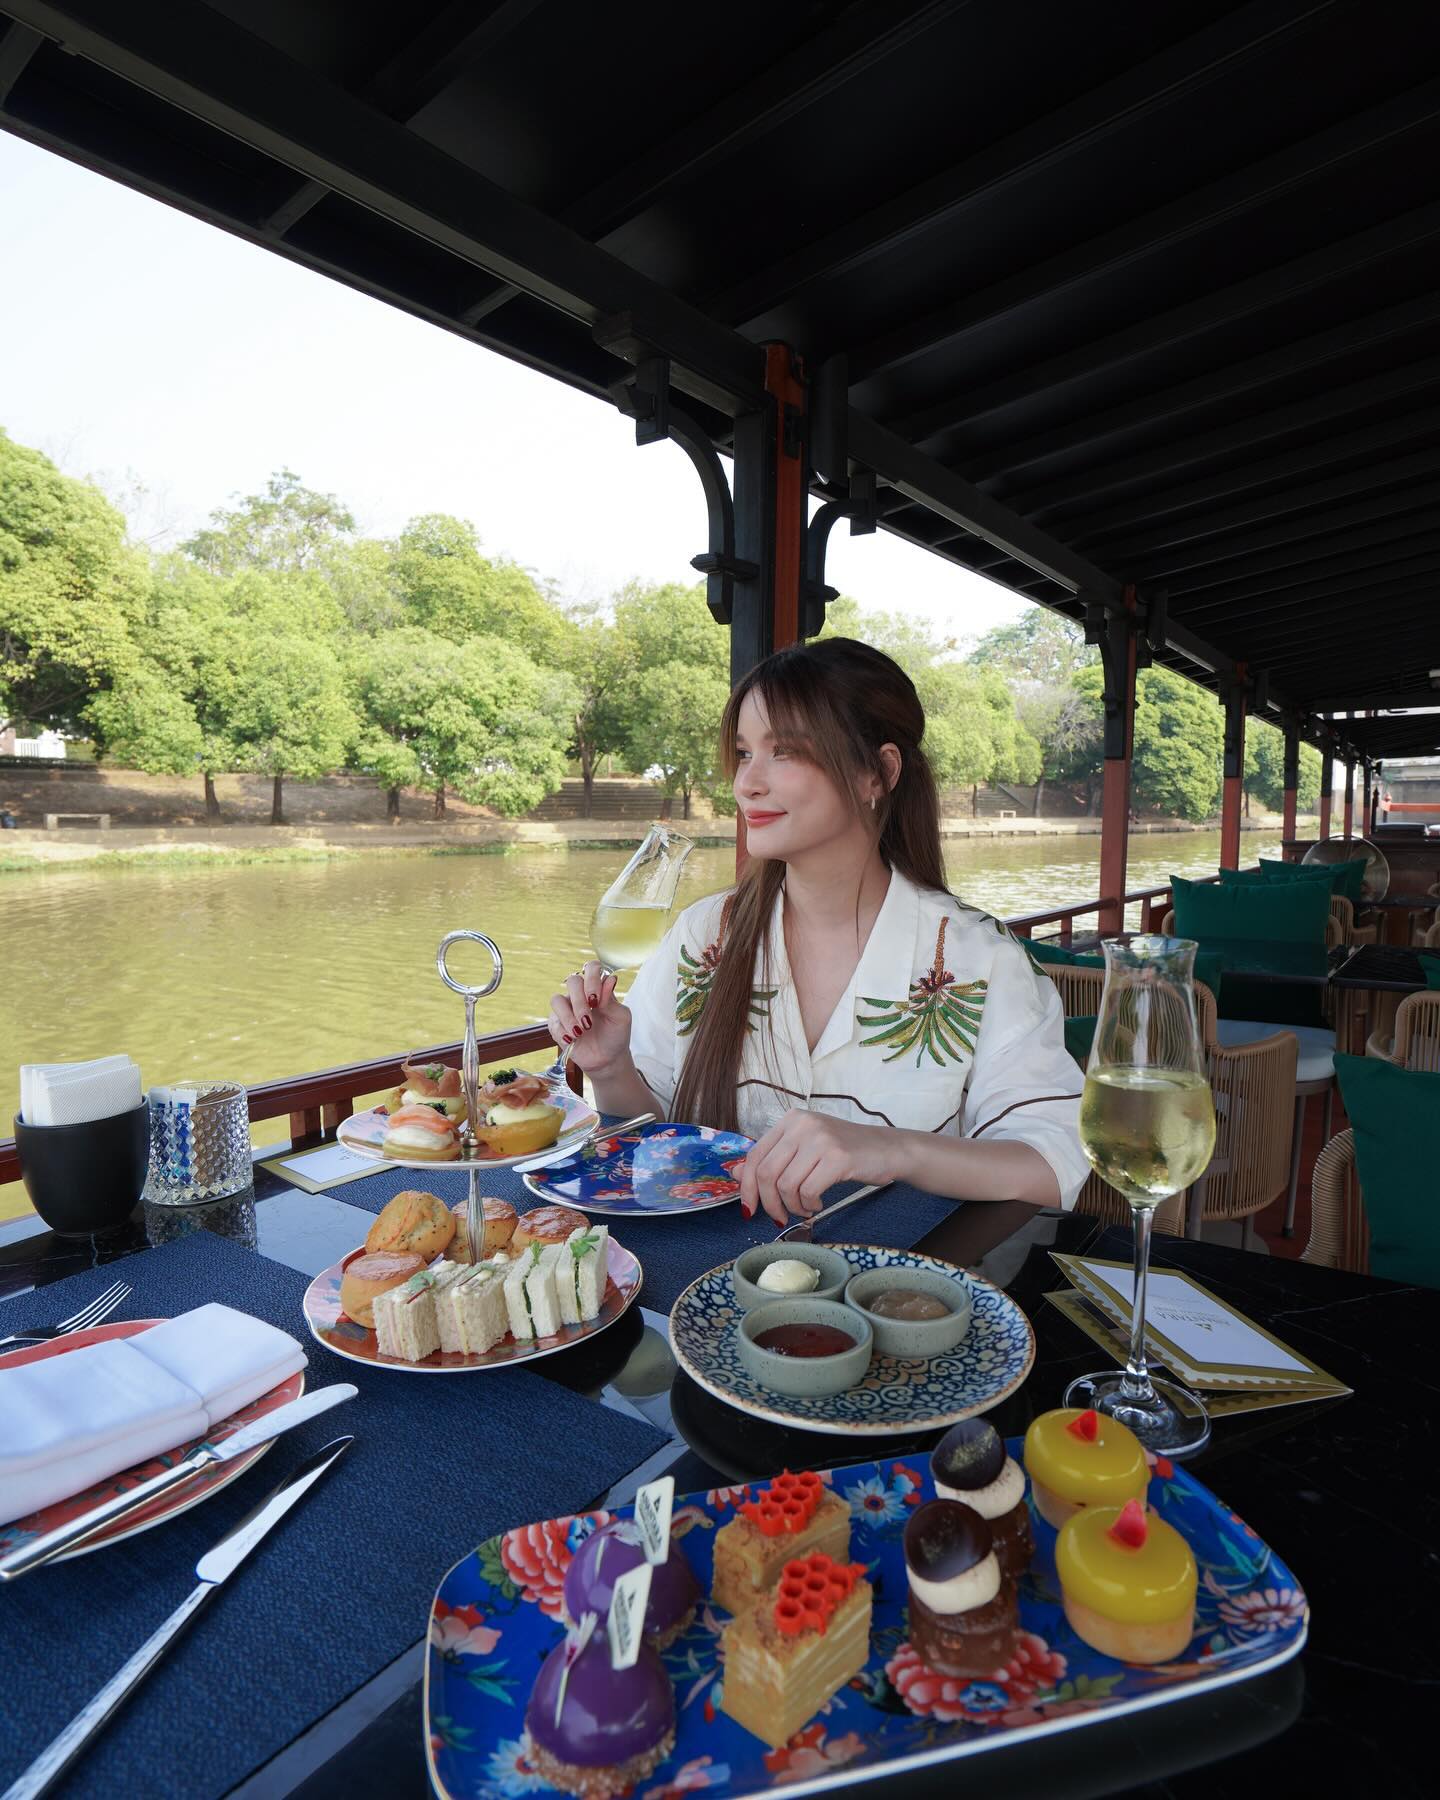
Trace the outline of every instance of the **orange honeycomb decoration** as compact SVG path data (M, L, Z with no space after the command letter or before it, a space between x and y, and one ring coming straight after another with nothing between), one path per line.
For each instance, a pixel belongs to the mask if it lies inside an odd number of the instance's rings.
M823 1495L823 1486L818 1475L810 1471L794 1474L786 1470L763 1491L758 1499L741 1505L738 1510L764 1535L771 1537L802 1532L809 1524Z
M823 1637L834 1612L844 1601L864 1574L864 1565L836 1563L829 1555L817 1552L805 1558L793 1559L785 1565L773 1611L774 1622L781 1633L791 1637L815 1630Z

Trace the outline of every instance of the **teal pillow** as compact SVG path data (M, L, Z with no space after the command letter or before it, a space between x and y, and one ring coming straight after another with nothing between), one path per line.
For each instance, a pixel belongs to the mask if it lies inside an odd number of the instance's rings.
M1262 868L1237 870L1223 869L1218 872L1221 885L1231 886L1260 884L1267 879Z
M1287 882L1301 880L1328 880L1330 892L1359 902L1368 864L1364 857L1336 864L1290 864L1261 858L1259 867L1263 878L1270 881Z
M1436 1170L1440 1168L1440 1074L1402 1069L1380 1058L1336 1054L1335 1065L1344 1104L1354 1135L1357 1165L1371 1237L1371 1272L1386 1279L1440 1288L1440 1208L1435 1191Z
M1312 881L1230 886L1171 877L1176 935L1204 941L1219 939L1323 944L1329 912L1329 885Z
M1081 1015L1064 1019L1064 1040L1067 1051L1083 1066L1088 1060L1098 1020L1098 1015Z

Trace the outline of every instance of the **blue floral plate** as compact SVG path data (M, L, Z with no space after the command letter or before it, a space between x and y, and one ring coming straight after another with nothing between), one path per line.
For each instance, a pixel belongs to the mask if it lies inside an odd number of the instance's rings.
M749 1138L708 1128L679 1124L652 1124L612 1136L596 1138L567 1157L523 1178L526 1188L544 1200L578 1208L588 1214L657 1216L691 1213L727 1204L739 1198L738 1166L753 1145Z
M698 1277L676 1300L670 1316L671 1345L678 1363L697 1384L721 1401L778 1424L809 1431L889 1438L944 1427L993 1408L1023 1383L1034 1361L1035 1341L1028 1317L1007 1294L955 1264L915 1252L851 1243L826 1243L825 1248L843 1253L857 1272L877 1268L935 1272L967 1284L973 1299L972 1323L966 1337L952 1351L928 1358L901 1358L876 1351L864 1381L840 1394L810 1399L781 1394L761 1385L741 1364L736 1343L741 1311L735 1297L729 1263Z
M772 1751L719 1710L723 1676L718 1637L729 1615L704 1602L693 1626L663 1656L674 1683L678 1736L673 1754L634 1790L634 1800L676 1800L700 1792L739 1799L783 1788L796 1795L882 1778L1116 1717L1252 1678L1293 1658L1305 1643L1309 1608L1295 1578L1255 1533L1191 1476L1162 1459L1153 1465L1149 1504L1188 1538L1200 1571L1194 1638L1180 1661L1150 1667L1122 1664L1089 1648L1074 1635L1062 1611L1054 1561L1055 1531L1035 1515L1036 1557L1020 1588L1021 1628L1014 1657L988 1680L955 1679L931 1672L907 1641L907 1587L901 1537L908 1515L935 1491L923 1462L888 1461L840 1469L824 1476L852 1508L851 1556L865 1563L876 1594L867 1666L783 1748ZM583 1539L614 1515L601 1511L532 1524L491 1539L447 1573L431 1608L425 1684L427 1754L432 1784L444 1800L507 1800L551 1791L529 1765L524 1749L524 1716L534 1672L563 1633L560 1617L563 1574ZM747 1490L723 1488L676 1498L673 1527L705 1594L712 1585L713 1540Z

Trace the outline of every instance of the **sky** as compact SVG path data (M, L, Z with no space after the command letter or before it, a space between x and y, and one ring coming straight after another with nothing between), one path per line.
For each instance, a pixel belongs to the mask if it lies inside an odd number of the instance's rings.
M270 471L288 466L310 487L339 496L366 535L391 536L412 516L438 510L472 520L489 555L508 557L555 583L565 601L601 601L630 579L694 581L688 560L707 545L700 485L685 455L670 444L636 448L631 423L603 403L0 131L0 425L15 440L45 452L68 474L93 478L125 509L135 535L162 548L181 540L235 495L260 491ZM988 582L882 532L852 540L841 526L831 537L826 578L866 607L927 619L947 637L971 638L1022 613L1025 604Z

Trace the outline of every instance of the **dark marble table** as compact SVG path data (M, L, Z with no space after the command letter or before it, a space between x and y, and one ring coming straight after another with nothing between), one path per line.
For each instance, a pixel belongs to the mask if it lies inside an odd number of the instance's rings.
M1431 1628L1440 1612L1436 1549L1440 1512L1430 1464L1440 1414L1432 1348L1440 1339L1440 1294L1211 1245L1161 1238L1156 1263L1183 1269L1356 1389L1353 1398L1222 1419L1196 1469L1293 1567L1313 1603L1311 1640L1301 1659L1254 1681L967 1763L964 1778L1006 1795L1060 1797L1111 1794L1184 1800L1384 1789L1389 1800L1436 1791L1425 1712L1440 1664ZM723 1408L678 1374L668 1348L666 1318L637 1307L595 1346L545 1359L538 1370L607 1406L636 1411L671 1433L670 1446L593 1505L624 1504L640 1481L669 1469L681 1492L794 1468L867 1460L882 1449L769 1428ZM976 1264L1008 1287L1035 1324L1039 1352L1031 1379L993 1416L1004 1433L1020 1434L1034 1413L1059 1403L1068 1380L1096 1364L1097 1349L1043 1298L1062 1283L1049 1248L1125 1257L1129 1237L1081 1217L1032 1216L1025 1208L969 1207L930 1235L925 1247ZM251 1799L417 1800L428 1791L421 1745L421 1642L234 1791ZM325 1267L362 1237L372 1218L345 1203L343 1191L303 1197L262 1173L258 1194L186 1213L184 1225L206 1224L308 1274ZM31 1221L0 1228L0 1330L5 1296L144 1246L145 1220L140 1216L111 1240L60 1241ZM959 1780L953 1767L906 1779L906 1794L954 1794ZM150 1216L151 1235L180 1228L178 1215ZM896 1788L882 1778L858 1786L877 1797Z

